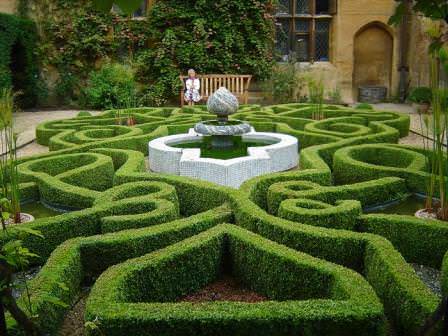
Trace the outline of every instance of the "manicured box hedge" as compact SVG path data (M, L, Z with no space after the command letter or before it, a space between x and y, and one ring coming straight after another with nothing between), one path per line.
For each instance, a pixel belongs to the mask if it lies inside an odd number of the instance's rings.
M367 144L367 145L348 147L339 150L334 154L333 170L336 183L353 183L380 178L388 176L395 176L405 179L409 189L414 192L426 193L426 185L430 177L427 157L421 153L397 146L391 146L383 144Z
M97 281L88 300L85 317L90 321L100 321L99 329L107 335L120 335L127 333L154 335L166 334L199 335L270 335L274 334L295 335L303 333L333 335L349 334L364 335L383 335L385 321L381 304L368 284L356 273L324 261L319 260L269 241L239 228L227 225L221 225L160 251L134 259L108 269ZM224 268L223 263L227 257L231 270L244 284L268 297L270 301L250 304L225 302L195 304L170 302L201 288L218 277Z
M403 216L360 214L360 208L398 198L416 189L422 178L402 172L411 167L413 171L424 171L421 161L424 151L386 143L394 143L409 130L409 117L390 112L358 111L344 107L324 106L324 121L312 120L313 107L305 104L288 104L268 107L244 106L235 117L253 122L258 130L284 132L298 137L302 148L300 156L302 170L263 176L248 181L239 191L187 178L145 172L145 157L148 141L158 137L185 131L199 120L210 118L201 107L181 109L133 109L121 111L123 115L132 114L138 123L130 132L126 126L117 127L117 111L108 111L97 117L86 116L42 124L37 131L38 141L60 150L21 160L22 193L49 203L86 209L23 225L41 231L46 238L26 237L23 244L42 257L32 263L47 262L37 278L31 282L32 301L44 331L53 335L67 308L47 303L45 297L50 294L70 304L79 292L82 280L97 277L109 267L121 263L110 271L138 267L127 260L140 256L156 273L139 273L140 279L156 285L154 291L143 291L143 283L133 283L129 293L111 285L119 278L97 283L108 295L91 295L88 309L89 319L98 309L110 323L99 323L101 327L115 329L107 334L141 332L147 322L149 328L189 334L305 334L383 334L383 309L400 335L416 335L420 327L436 308L439 299L418 279L408 261L440 268L447 249L446 230L441 223L428 223ZM142 304L159 308L153 311L139 310L140 303L124 303L135 314L128 316L123 305L109 305L105 299L111 296L164 301L201 287L222 270L222 263L217 260L229 260L235 275L251 288L278 302L261 302L258 309L246 304L209 303L205 308L167 302ZM363 181L364 164L382 163L391 168L396 153L406 151L398 174L390 173ZM361 148L351 175L344 172L342 163L351 155L339 155L348 147ZM377 161L373 147L364 149L364 144L378 144L385 161ZM18 230L11 228L8 235L0 233L0 245L18 235ZM165 265L159 269L151 260L172 261L175 268ZM333 185L333 176L350 179L347 185ZM445 292L448 273L445 257L442 280ZM153 215L156 203L165 209L156 220ZM213 228L223 222L233 223L253 233L229 225ZM16 324L8 318L9 330L16 330ZM174 310L176 318L163 322ZM64 292L59 283L65 284L70 290ZM368 283L348 268L363 275ZM142 225L150 225L141 229L128 230ZM173 221L180 215L191 217ZM102 232L124 230L107 234Z
M286 199L297 199L301 198L317 200L327 203L332 204L340 200L359 200L363 208L364 207L381 204L393 200L399 199L404 195L409 193L404 179L390 177L381 179L352 184L332 186L321 186L317 183L306 181L295 181L281 182L271 185L268 190L267 197L267 203L268 211L272 214L276 214L282 202Z
M225 207L219 207L188 218L175 221L168 224L158 225L136 230L129 230L107 235L79 238L68 240L55 249L36 278L30 281L29 286L33 308L38 317L37 322L40 328L46 333L55 334L69 306L63 306L49 302L46 298L50 296L56 298L69 305L75 300L81 289L81 285L85 277L93 277L97 276L108 267L115 264L159 249L208 229L219 223L228 222L231 218L231 212ZM16 322L12 318L8 318L8 331L12 336L21 334ZM22 307L27 306L23 297L19 302Z

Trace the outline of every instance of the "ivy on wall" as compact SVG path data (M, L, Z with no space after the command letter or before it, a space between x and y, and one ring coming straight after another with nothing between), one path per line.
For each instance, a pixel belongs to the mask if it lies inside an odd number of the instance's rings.
M154 42L152 48L143 52L138 61L138 76L151 84L148 91L155 103L160 103L166 97L177 93L179 73L184 73L190 68L194 68L200 73L222 73L251 74L258 78L266 78L269 74L273 65L272 49L274 32L273 20L271 14L271 1L261 0L219 0L215 1L199 0L166 0L156 2L150 12L148 21L151 29L151 37Z
M156 2L145 19L137 20L111 12L97 11L90 0L36 0L31 3L27 0L21 0L23 8L29 8L28 13L36 21L41 39L39 46L39 53L41 57L44 77L51 83L50 88L60 99L59 103L77 102L90 73L99 69L105 62L116 61L130 64L137 74L136 78L140 82L142 103L148 105L159 105L164 103L171 97L178 94L179 84L178 76L192 66L202 73L239 73L252 74L260 78L267 77L273 64L272 47L274 32L273 20L270 14L271 0L165 0Z
M38 96L38 67L36 53L36 48L37 34L34 22L11 15L0 13L0 88L12 87L21 94L18 95L18 103L23 107L35 106Z
M76 103L86 79L92 70L98 70L102 64L108 61L122 61L133 57L134 53L147 46L149 34L146 22L134 20L112 13L105 13L97 12L90 1L46 0L37 0L31 8L30 14L37 22L41 38L39 49L42 61L44 75L50 83L50 91L59 98L59 103Z

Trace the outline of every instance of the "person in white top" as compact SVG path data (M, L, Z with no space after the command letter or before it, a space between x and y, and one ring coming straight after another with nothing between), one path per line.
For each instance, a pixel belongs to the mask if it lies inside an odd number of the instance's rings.
M202 98L200 95L200 80L196 78L196 73L194 69L190 69L188 72L188 79L186 80L185 87L185 91L184 98L190 107L191 106L200 101Z

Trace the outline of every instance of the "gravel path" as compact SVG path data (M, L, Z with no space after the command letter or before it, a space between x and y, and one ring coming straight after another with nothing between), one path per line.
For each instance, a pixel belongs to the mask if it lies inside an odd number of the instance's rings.
M430 290L438 296L442 298L441 279L441 273L439 270L429 267L423 265L415 264L411 264L419 278L428 286Z

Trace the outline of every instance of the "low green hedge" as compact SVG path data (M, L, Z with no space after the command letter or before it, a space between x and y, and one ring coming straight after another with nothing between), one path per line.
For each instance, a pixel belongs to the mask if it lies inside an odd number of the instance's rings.
M384 178L381 179L353 184L330 186L322 186L313 182L305 181L295 181L281 182L271 185L268 190L267 199L268 211L272 214L276 214L282 202L286 199L298 199L303 198L316 200L331 204L335 204L338 200L357 200L361 202L362 207L366 207L381 204L385 202L402 198L402 196L409 193L404 180L397 178Z
M48 301L48 297L56 298L69 305L74 302L80 292L82 283L85 277L93 277L97 276L108 267L134 257L157 250L208 229L219 223L226 222L231 219L231 212L225 207L220 207L188 218L161 225L135 230L129 230L107 235L73 239L65 242L55 249L36 278L29 282L29 289L33 310L36 314L39 327L46 333L55 334L69 306L64 306ZM8 317L8 332L12 335L22 334L15 321ZM21 298L19 303L22 307L26 307L26 298Z
M383 122L370 122L369 126L373 129L374 133L367 136L355 137L328 144L306 148L301 152L300 161L300 167L303 169L330 169L333 165L333 156L337 150L350 146L372 143L397 143L400 137L400 133L397 129L384 124Z
M54 144L64 149L34 157L22 159L22 189L33 198L39 190L42 201L57 199L60 203L92 208L37 221L23 226L41 231L46 238L26 237L23 244L41 256L40 263L55 251L31 286L33 303L44 331L53 334L66 309L47 302L44 297L49 294L69 303L75 298L84 277L96 277L110 266L154 251L207 230L219 223L230 222L258 234L264 238L227 226L222 232L226 255L232 252L234 273L249 286L270 298L285 299L296 289L305 295L296 298L313 298L315 293L328 294L326 288L332 288L330 295L340 295L340 288L349 288L349 294L357 293L360 289L373 299L372 289L350 271L312 258L306 254L350 268L364 275L382 302L387 315L401 335L414 335L438 305L438 299L418 278L407 262L420 262L425 265L438 267L447 248L445 239L433 238L447 234L440 225L425 225L402 216L390 217L359 214L359 203L352 201L337 203L342 200L357 200L364 206L399 198L408 192L412 183L410 176L392 177L348 185L332 186L333 156L343 148L371 143L395 143L407 130L410 117L388 112L367 112L325 105L324 116L338 120L320 122L311 119L312 107L308 105L292 104L264 108L244 106L235 117L253 121L258 130L280 131L297 136L301 142L301 167L313 169L261 176L245 183L241 190L234 190L187 178L145 172L145 158L148 140L184 131L203 118L209 118L200 107L185 109L130 109L120 113L131 113L137 121L138 136L128 133L110 137L110 129L116 128L116 111L108 111L97 117L83 117L42 124L37 130L39 142ZM189 311L185 310L185 318L166 326L167 330L184 327L182 334L207 334L206 325L210 333L242 334L295 332L304 325L303 333L331 335L350 332L354 334L381 334L384 323L381 315L369 315L372 307L382 309L375 298L373 306L364 306L367 301L361 296L359 301L327 300L314 307L309 301L298 302L282 301L271 310L274 317L277 312L279 318L271 323L264 319L247 320L243 314L232 320L233 309L226 310L215 325L208 318L202 325L194 321ZM164 269L174 277L159 277L160 297L167 297L180 288L193 289L183 271L195 264L187 258L178 269ZM168 311L159 303L161 309L133 316L142 319L129 326L126 332L140 331L147 316L159 317ZM300 254L302 265L315 266L299 269L306 276L299 289L292 275L298 275L295 262L289 263L288 258ZM153 222L151 205L160 201L167 206L167 217ZM325 288L332 273L349 275L349 283L335 281ZM95 184L96 164L108 172L107 178ZM0 233L0 245L17 236L17 229L10 228L8 236ZM303 253L301 254L266 241L266 238ZM356 317L343 315L354 310L358 302L365 308L355 309ZM262 316L271 305L267 301L258 312ZM126 230L140 225L144 220L147 227L136 230ZM110 308L98 301L102 306L89 305L89 309ZM328 265L335 271L319 273L313 269L326 270ZM187 251L189 247L183 242L177 251ZM283 215L294 221L276 217L280 208ZM180 215L190 218L167 223ZM189 241L201 245L201 239L196 236ZM77 155L87 155L87 161L76 160ZM58 283L65 283L70 291L63 291ZM104 235L97 235L110 230L125 230ZM307 208L317 206L325 208L318 212ZM235 307L212 302L210 306ZM157 251L155 256L167 256L164 251ZM368 132L367 136L358 134L356 129ZM116 312L123 315L124 308L118 306ZM15 325L9 318L8 325L12 331ZM319 130L342 133L336 136ZM107 137L96 141L86 141L101 136ZM217 264L211 262L205 274ZM197 306L192 313L199 314L201 309ZM204 282L208 277L193 277ZM114 311L106 316L113 321ZM212 249L207 258L217 254ZM51 162L57 163L49 167L44 164ZM77 238L60 245L69 238ZM207 309L207 317L214 310Z
M318 170L306 170L304 171L300 171L277 173L259 176L245 182L240 188L243 192L247 193L248 197L255 203L263 209L267 209L267 195L269 187L273 184L280 182L300 180L314 182L321 185L332 185L332 177L330 172Z
M99 321L100 331L108 335L121 335L125 333L141 334L224 335L236 334L243 335L270 335L274 332L284 335L313 334L338 335L352 333L358 335L383 335L385 321L381 304L368 284L356 273L276 244L239 228L222 225L160 251L134 259L108 269L97 281L87 302L86 317L87 321ZM170 302L201 288L217 278L224 268L225 258L230 266L231 272L249 287L268 297L270 301L250 304L227 302L205 303L199 304Z
M278 210L278 217L301 223L312 223L312 225L349 230L355 230L357 223L357 217L362 213L361 202L352 200L338 201L333 205L319 201L304 199L289 199L282 201Z
M269 239L294 249L353 269L365 275L371 285L383 303L388 316L393 322L399 334L416 335L427 318L432 315L438 304L438 298L422 283L413 270L392 244L385 239L376 235L324 228L287 221L268 214L253 203L241 196L236 192L232 192L231 206L235 214L236 224ZM419 239L427 239L425 236Z
M168 222L177 219L179 216L178 206L169 201L162 199L151 199L151 197L139 197L141 198L127 200L118 202L109 208L111 215L103 217L101 220L101 232L105 233L134 228L139 228Z
M412 216L389 215L381 214L362 215L359 219L359 231L380 235L389 240L408 262L426 265L440 270L445 252L448 251L448 226L443 222L434 220L434 221L423 220Z
M25 182L33 182L37 184L39 189L40 198L47 203L60 207L77 208L84 208L92 206L95 198L99 196L100 192L112 187L114 175L114 166L111 158L102 154L90 153L84 153L82 154L70 154L47 158L37 159L23 163L18 166L18 172L20 181Z
M414 192L426 193L426 188L427 182L430 177L428 171L429 167L425 155L418 152L409 150L409 147L403 148L399 146L391 146L384 144L366 144L366 145L347 147L339 150L335 153L333 161L333 170L336 183L353 183L390 176L400 177L406 180L409 189Z
M367 122L366 119L358 117L337 117L339 118L334 118L322 120L307 124L305 127L305 131L333 136L336 136L342 138L349 138L354 137L365 136L373 133L373 130L367 126Z

